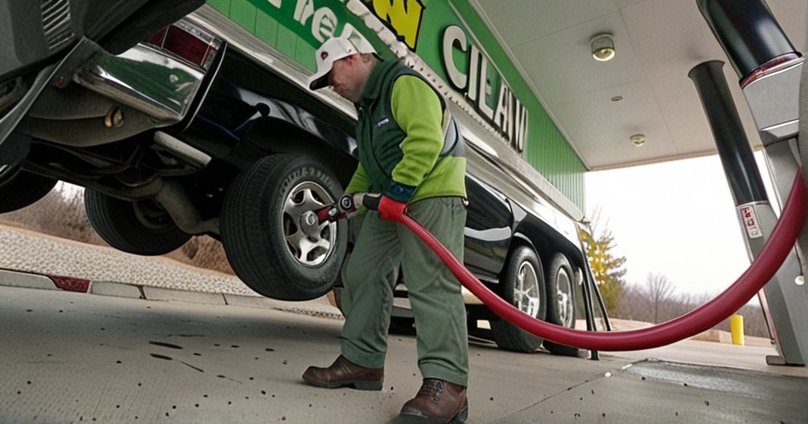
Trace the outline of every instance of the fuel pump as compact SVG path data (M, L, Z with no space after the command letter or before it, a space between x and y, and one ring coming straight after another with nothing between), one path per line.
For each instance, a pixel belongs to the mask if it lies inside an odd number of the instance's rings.
M808 134L800 134L800 127L808 124L800 121L800 110L808 115L808 94L800 98L800 87L804 58L797 52L762 0L697 0L701 12L730 60L753 116L764 148L764 155L771 174L777 199L782 203L794 175L800 168L800 155L808 156ZM764 244L770 237L776 214L766 194L754 161L751 148L742 127L721 67L723 63L712 61L696 66L690 73L702 100L735 201L739 220L749 256L753 260L758 257ZM758 295L779 354L767 358L768 364L805 365L808 360L808 287L803 284L807 264L805 247L808 242L808 232L804 229L795 249L791 251L776 274Z

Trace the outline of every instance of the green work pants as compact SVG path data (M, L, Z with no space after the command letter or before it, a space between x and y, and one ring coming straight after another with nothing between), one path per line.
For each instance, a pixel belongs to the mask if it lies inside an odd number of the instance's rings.
M380 219L376 211L366 213L354 250L342 272L344 287L341 297L341 303L346 319L342 332L342 354L351 362L369 368L383 368L387 349L387 336L393 300L393 292L400 266L403 275L415 321L417 340L418 364L423 378L435 378L466 386L468 382L468 346L466 313L459 282L445 265L427 245L403 225ZM409 214L430 232L462 262L464 245L464 228L467 214L464 199L457 197L426 198L411 205Z

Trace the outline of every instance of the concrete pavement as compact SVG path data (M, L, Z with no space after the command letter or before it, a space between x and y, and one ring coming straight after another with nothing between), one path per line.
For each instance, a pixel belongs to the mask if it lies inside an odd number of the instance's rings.
M391 334L384 389L380 392L364 392L348 389L327 390L309 387L299 377L308 365L329 365L339 352L340 313L323 298L308 302L281 302L252 295L236 278L105 249L0 228L0 269L0 286L0 423L133 422L217 423L394 423L400 406L417 392L420 382L416 364L415 338ZM600 353L600 360L556 356L540 351L530 355L505 352L486 340L471 339L470 423L607 422L776 422L791 423L808 422L808 373L805 368L766 366L765 357L776 353L772 346L744 346L688 340L645 351Z
M147 301L135 298L2 286L0 294L0 423L121 422L232 423L394 423L400 406L417 392L420 382L416 364L415 341L412 336L391 335L384 388L381 392L313 388L304 384L300 376L308 365L328 365L339 352L340 320L266 308L181 301ZM687 340L652 352L602 353L600 361L556 356L547 353L521 354L503 351L487 341L470 340L470 423L607 422L743 422L752 407L754 422L798 422L808 415L808 376L803 368L767 368L765 372L729 368L727 366L762 363L770 348L736 346ZM683 353L699 359L700 365L677 362Z
M391 336L383 392L365 392L348 389L320 389L305 385L300 376L309 364L327 365L338 355L341 321L269 309L238 306L144 300L0 286L0 371L0 422L100 422L257 423L276 422L305 423L383 423L395 418L401 405L416 393L421 383L416 364L415 341L412 336ZM612 358L597 361L555 356L544 353L528 355L506 352L487 342L471 341L472 373L470 384L471 423L485 423L500 419L586 381L596 380L632 361Z

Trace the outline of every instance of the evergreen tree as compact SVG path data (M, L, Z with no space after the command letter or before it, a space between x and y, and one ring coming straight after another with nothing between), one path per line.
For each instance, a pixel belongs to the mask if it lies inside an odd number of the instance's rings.
M599 211L596 211L592 222L588 222L585 226L580 227L580 234L591 269L598 286L608 312L610 313L618 307L625 284L623 277L626 273L626 269L622 266L626 263L626 257L617 257L613 254L613 250L616 245L611 231L607 228L599 229Z

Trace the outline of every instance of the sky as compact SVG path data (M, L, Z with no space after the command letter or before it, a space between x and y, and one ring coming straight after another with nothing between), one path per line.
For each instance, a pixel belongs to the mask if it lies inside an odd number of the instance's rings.
M615 242L614 255L626 257L626 283L644 286L649 273L665 276L674 286L674 294L717 295L737 280L750 264L732 196L718 155L711 156L603 171L587 172L586 177L586 218L592 220L596 211L600 210L599 229L611 230ZM769 191L771 190L767 172L763 170L761 174ZM756 153L759 170L762 166L762 154Z

